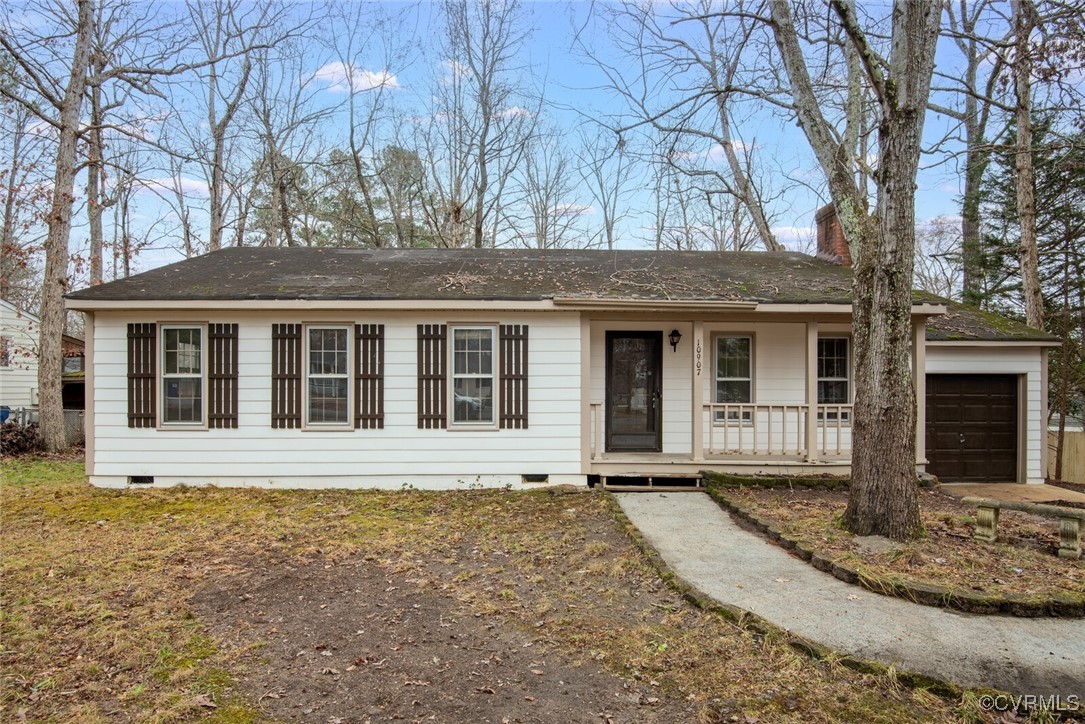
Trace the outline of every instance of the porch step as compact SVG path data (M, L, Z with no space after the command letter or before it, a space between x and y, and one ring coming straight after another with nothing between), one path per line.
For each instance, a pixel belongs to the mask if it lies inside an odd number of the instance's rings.
M680 492L685 491L697 491L702 490L702 476L698 474L668 473L647 475L624 475L600 476L600 483L604 489L621 492L654 491L663 490Z

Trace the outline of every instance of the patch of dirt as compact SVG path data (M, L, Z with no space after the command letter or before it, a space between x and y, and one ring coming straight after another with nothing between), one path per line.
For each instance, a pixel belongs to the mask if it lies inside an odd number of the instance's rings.
M320 557L305 561L251 561L243 573L215 581L192 598L192 606L218 639L237 648L249 648L246 676L239 683L274 718L329 722L437 721L474 722L667 722L692 720L696 711L688 701L674 701L645 682L630 681L609 673L589 658L563 654L534 639L531 629L504 616L473 614L457 601L455 593L421 566L406 571L358 557L333 561Z
M1085 493L1085 483L1080 483L1065 481L1050 480L1046 484L1082 493Z

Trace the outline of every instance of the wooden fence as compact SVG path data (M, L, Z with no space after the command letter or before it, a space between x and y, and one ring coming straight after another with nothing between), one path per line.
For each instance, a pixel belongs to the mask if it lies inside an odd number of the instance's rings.
M1085 483L1085 431L1069 431L1065 432L1063 452L1063 469L1062 480L1070 482ZM1048 431L1048 452L1049 476L1053 478L1055 474L1055 453L1057 441L1057 433Z

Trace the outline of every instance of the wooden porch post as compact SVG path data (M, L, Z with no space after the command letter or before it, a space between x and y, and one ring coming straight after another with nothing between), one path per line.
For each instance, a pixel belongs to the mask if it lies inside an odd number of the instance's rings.
M923 472L927 463L925 447L925 430L926 426L925 413L925 387L926 367L925 336L926 322L925 318L919 318L913 321L912 360L912 368L913 384L915 392L916 416L916 458L917 470Z
M582 474L591 474L592 451L591 438L593 433L592 429L591 380L591 323L586 314L581 313L580 322L580 361L581 383L580 387L581 407L581 420ZM596 445L601 446L603 441L597 440Z
M704 375L706 354L703 337L704 325L702 321L693 321L692 326L693 348L691 372L692 427L691 453L694 462L704 462L704 432L703 428L704 418Z
M807 449L806 460L812 462L818 462L817 387L817 358L818 322L815 320L806 322L806 402L807 406L806 425L806 445Z

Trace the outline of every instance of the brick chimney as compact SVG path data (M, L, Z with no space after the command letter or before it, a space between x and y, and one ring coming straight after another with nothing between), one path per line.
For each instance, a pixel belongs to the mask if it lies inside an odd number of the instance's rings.
M848 267L853 266L849 248L845 238L833 204L828 204L817 211L815 217L817 232L817 246L816 257L823 260Z

